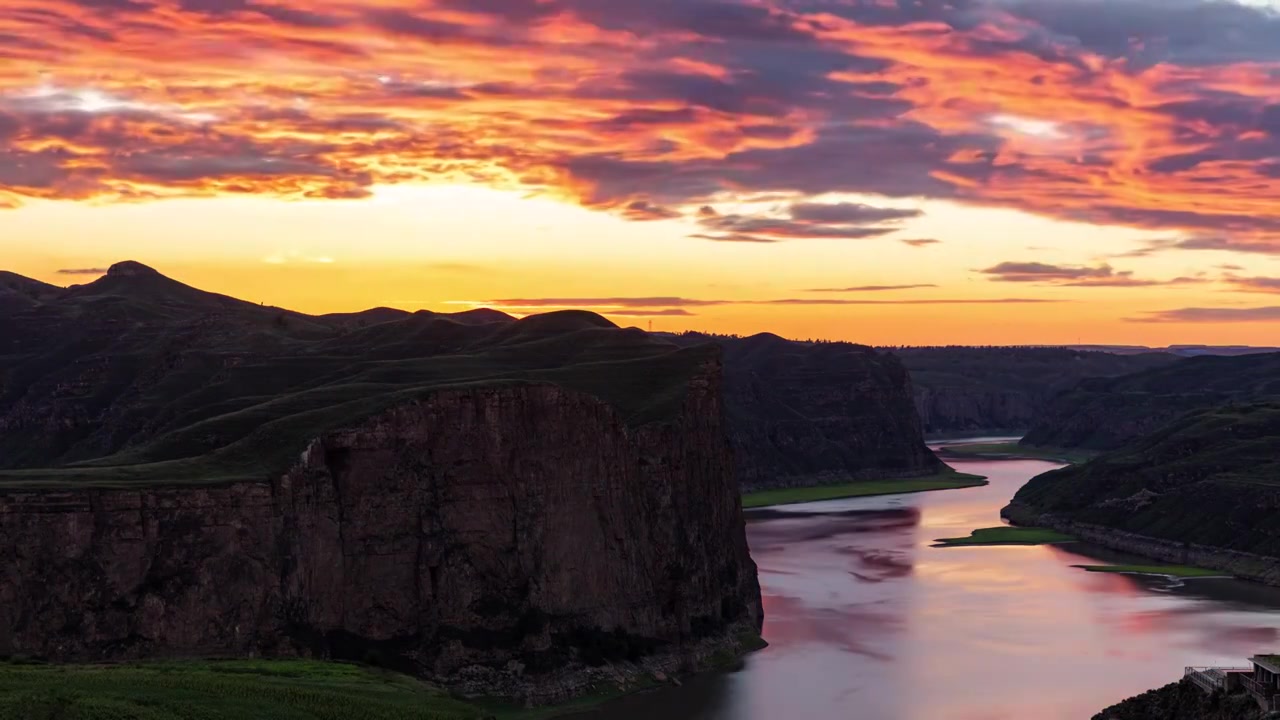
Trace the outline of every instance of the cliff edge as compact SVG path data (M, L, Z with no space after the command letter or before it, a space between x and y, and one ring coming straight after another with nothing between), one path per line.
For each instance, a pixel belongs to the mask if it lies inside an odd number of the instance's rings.
M762 609L755 565L749 555L721 400L721 363L715 347L677 348L583 312L512 320L379 313L368 322L296 315L206 294L131 266L97 288L80 287L7 318L10 329L60 323L68 335L21 334L0 364L0 418L8 443L33 438L0 478L0 654L95 663L157 657L298 656L366 661L427 677L465 695L497 695L543 704L659 672L671 674L706 668L758 641ZM109 333L76 309L87 301L125 318Z
M672 338L680 345L714 343L722 349L726 369L725 399L738 479L745 492L782 488L933 475L945 467L925 445L912 399L912 381L897 358L852 343L791 341L768 333L743 338L689 333Z

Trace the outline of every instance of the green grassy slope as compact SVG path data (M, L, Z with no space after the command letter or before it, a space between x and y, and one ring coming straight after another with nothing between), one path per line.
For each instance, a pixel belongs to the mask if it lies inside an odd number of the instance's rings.
M1234 403L1248 403L1280 398L1280 352L1233 357L1199 357L1180 360L1170 365L1118 377L1089 379L1055 398L1022 441L1027 445L1096 450L1116 449L1175 420L1186 413Z
M124 264L97 282L67 289L0 318L0 336L13 339L0 350L0 487L35 487L66 484L112 486L146 483L216 482L260 478L285 469L312 438L327 430L351 425L390 407L447 389L550 383L592 395L613 406L635 426L671 416L679 407L691 374L718 353L709 345L682 349L634 329L621 329L597 315L576 310L515 320L500 313L473 312L451 315L376 310L365 313L314 317L249 303L187 287L140 265Z
M1014 505L1036 512L1048 512L1082 522L1092 523L1177 542L1187 542L1280 557L1280 524L1275 522L1280 506L1280 403L1222 407L1189 414L1147 437L1081 465L1057 470L1034 478L1015 495Z
M0 720L479 720L488 714L407 676L339 663L240 660L164 662L114 666L69 666L0 664Z
M834 485L823 485L807 487L784 488L748 493L743 496L743 507L747 509L849 498L913 493L940 490L959 489L982 486L988 484L984 477L948 470L930 476L899 479L865 481Z

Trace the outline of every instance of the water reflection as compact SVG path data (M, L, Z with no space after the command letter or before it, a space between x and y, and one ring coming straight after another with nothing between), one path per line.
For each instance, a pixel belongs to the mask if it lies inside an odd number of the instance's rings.
M1129 559L1097 548L1078 545L1024 548L931 548L932 541L999 523L998 510L1028 478L1055 466L1041 461L955 462L959 469L989 476L991 485L976 489L839 501L754 512L747 529L764 590L766 650L751 656L739 672L699 678L685 685L624 699L585 717L615 720L798 720L844 718L863 720L991 720L1035 717L1047 720L1079 720L1122 698L1175 679L1186 664L1236 663L1280 642L1280 590L1228 580L1172 582L1156 578L1087 573L1070 565Z

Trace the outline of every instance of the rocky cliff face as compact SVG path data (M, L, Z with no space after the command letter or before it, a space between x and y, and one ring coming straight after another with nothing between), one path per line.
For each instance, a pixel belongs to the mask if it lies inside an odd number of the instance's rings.
M1044 400L1039 394L1026 391L971 387L944 387L915 387L913 399L925 431L932 434L999 432L1017 433L1032 424Z
M1280 352L1237 357L1194 357L1160 367L1117 377L1090 379L1056 397L1026 435L1025 442L1038 445L1111 451L1155 431L1187 413L1233 403L1245 403L1280 397Z
M1059 348L1009 347L926 347L893 349L910 371L914 388L914 400L925 434L1022 432L1037 422L1054 397L1085 378L1111 376L1165 365L1175 360L1175 356L1158 353L1124 355Z
M596 679L589 668L610 660L672 670L696 668L760 628L761 608L755 567L749 556L719 398L719 365L709 361L690 379L678 413L668 420L630 428L613 407L591 396L544 383L442 390L316 437L289 471L267 482L222 486L3 492L0 496L0 653L82 661L185 655L293 655L374 660L431 677L463 690L553 701L582 690Z
M740 485L747 491L875 479L915 477L939 472L944 466L925 445L912 401L911 381L904 367L893 357L859 345L844 343L814 343L790 341L768 333L745 338L687 334L676 339L681 344L713 342L721 347L726 368L725 401L730 420L730 435Z
M1244 692L1208 695L1189 682L1181 681L1127 700L1096 715L1092 720L1262 720L1266 715L1251 697Z

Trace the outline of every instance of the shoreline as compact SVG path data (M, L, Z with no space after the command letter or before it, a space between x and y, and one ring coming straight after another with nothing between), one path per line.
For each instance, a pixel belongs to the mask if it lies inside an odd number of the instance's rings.
M957 443L940 446L935 452L940 458L963 460L1035 460L1062 463L1072 465L1083 463L1097 455L1092 452L1050 447L1030 446L1022 446L1017 442L989 443Z
M928 476L888 480L870 480L839 484L765 490L742 495L742 507L746 511L790 505L845 499L973 488L989 485L987 477L953 471Z
M1280 558L1236 551L1210 546L1178 542L1129 532L1109 527L1077 522L1047 513L1041 513L1030 507L1011 503L1001 510L1001 516L1015 525L1047 528L1071 535L1083 541L1105 548L1173 565L1195 567L1224 573L1233 578L1280 588Z

